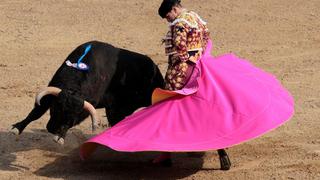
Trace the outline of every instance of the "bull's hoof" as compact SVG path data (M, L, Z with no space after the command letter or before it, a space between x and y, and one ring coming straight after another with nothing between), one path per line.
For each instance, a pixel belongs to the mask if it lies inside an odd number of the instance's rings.
M9 132L15 135L19 135L20 133L20 132L16 127L12 126L9 130Z
M53 137L53 140L57 143L61 145L64 145L64 138L60 137L56 135L56 136Z
M223 155L225 156L221 156L219 157L220 161L221 170L229 170L231 166L231 163L229 158L228 155Z

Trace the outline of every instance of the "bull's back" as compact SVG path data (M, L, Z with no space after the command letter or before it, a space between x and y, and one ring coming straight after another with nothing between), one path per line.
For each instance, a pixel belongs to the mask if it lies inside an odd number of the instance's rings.
M117 58L117 54L119 53L119 49L109 44L97 41L92 41L83 44L74 49L67 57L63 63L56 72L53 77L48 86L53 86L58 87L65 90L68 90L74 94L92 102L93 104L97 104L105 92L106 89L110 83L113 76L116 70ZM80 57L84 55L85 50L88 45L92 45L90 51L83 57L82 62L88 65L89 69L88 71L83 71L67 65L65 62L69 61L72 63L77 63Z
M61 88L61 89L68 90L74 94L85 99L95 105L106 106L110 108L121 106L130 106L130 110L138 107L150 105L151 101L151 93L155 87L163 87L164 85L163 78L158 68L148 56L138 53L123 49L117 48L107 43L96 41L92 41L83 44L74 49L68 56L53 77L49 85ZM66 65L65 61L68 60L73 63L77 63L79 59L84 53L85 50L88 45L91 45L91 49L84 57L82 62L87 64L89 67L89 71L82 71ZM128 105L130 103L133 105Z

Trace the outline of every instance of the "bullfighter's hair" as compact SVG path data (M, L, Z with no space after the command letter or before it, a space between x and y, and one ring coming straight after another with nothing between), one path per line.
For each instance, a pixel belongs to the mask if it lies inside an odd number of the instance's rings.
M166 16L172 9L175 5L181 5L180 2L181 4L181 0L163 0L163 1L160 6L158 12L159 15L163 18L167 17Z

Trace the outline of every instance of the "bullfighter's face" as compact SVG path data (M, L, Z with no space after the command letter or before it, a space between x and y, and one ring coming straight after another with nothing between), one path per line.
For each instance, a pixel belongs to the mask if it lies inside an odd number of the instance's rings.
M168 12L165 17L168 22L171 23L179 16L184 9L180 6L175 6L171 9L172 10Z

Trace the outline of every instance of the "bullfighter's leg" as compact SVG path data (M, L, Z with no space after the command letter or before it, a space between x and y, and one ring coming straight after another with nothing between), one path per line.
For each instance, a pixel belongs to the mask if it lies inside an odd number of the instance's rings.
M231 163L227 153L224 149L219 149L218 151L220 162L221 170L229 170L231 166Z
M17 135L21 134L27 125L33 121L38 119L49 109L52 99L52 97L48 96L46 98L45 96L41 102L41 106L39 106L36 102L33 109L32 110L25 119L17 123L12 125L12 127L10 131Z
M194 63L180 61L180 60L175 58L173 59L172 60L172 64L169 64L166 74L165 79L165 89L170 91L182 89L185 84L187 83L190 78L195 67ZM170 167L171 165L171 156L170 152L163 152L151 162L155 165L159 165L166 166L166 162L170 162Z

